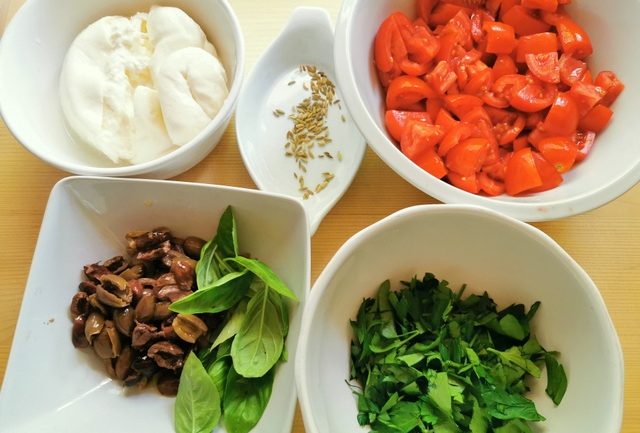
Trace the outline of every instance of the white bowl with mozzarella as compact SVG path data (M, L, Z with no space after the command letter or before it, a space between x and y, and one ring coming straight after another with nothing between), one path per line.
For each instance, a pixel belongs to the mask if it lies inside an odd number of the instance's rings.
M237 18L227 0L177 0L157 7L155 2L145 0L83 1L62 0L54 3L43 0L27 0L7 27L0 45L0 112L9 130L26 149L44 161L60 169L74 174L168 178L188 170L210 153L220 140L232 117L241 85L244 67L244 42Z

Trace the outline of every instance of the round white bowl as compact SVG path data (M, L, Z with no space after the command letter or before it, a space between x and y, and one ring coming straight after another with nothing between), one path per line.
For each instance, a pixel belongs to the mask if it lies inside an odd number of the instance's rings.
M87 26L101 17L112 15L130 16L141 11L145 11L158 2L151 0L88 0L84 1L62 0L53 2L45 0L27 0L7 27L0 45L0 112L9 130L25 148L44 161L62 170L77 174L108 176L142 176L156 178L172 177L189 169L203 159L218 143L230 121L239 95L244 69L244 42L239 23L227 0L174 0L160 3L181 8L196 21L216 48L226 71L229 84L229 95L219 112L206 128L189 142L167 154L148 162L119 167L84 144L74 141L68 133L59 100L58 85L62 62L73 39Z
M336 25L335 60L337 78L349 111L373 150L397 173L420 190L445 203L462 203L486 206L525 221L544 221L570 216L591 210L607 203L622 194L640 181L640 141L638 132L635 105L640 98L640 65L630 53L635 51L635 35L639 35L635 18L640 14L640 3L628 0L607 3L606 11L599 0L582 0L569 6L568 10L589 33L594 47L594 54L589 61L592 71L613 70L627 87L613 106L614 118L605 131L596 138L596 142L589 156L564 176L564 182L557 188L544 192L521 197L500 196L491 198L468 193L434 177L420 168L403 155L386 133L384 126L384 95L376 75L372 52L373 40L381 22L393 11L401 10L413 17L415 1L402 0L344 0Z
M557 408L544 393L547 375L536 381L530 395L547 421L536 423L535 433L578 432L619 433L622 419L624 374L620 343L600 293L585 271L552 239L534 227L486 208L466 205L422 205L399 211L356 234L341 247L318 278L311 291L304 311L296 363L298 395L307 433L351 433L369 431L358 425L356 399L347 383L350 371L350 344L353 334L348 321L354 320L364 298L373 297L383 280L390 279L392 288L399 288L399 283L428 272L448 281L454 291L464 283L468 284L466 294L488 292L501 309L518 302L528 307L536 301L542 302L531 328L544 348L561 351L560 362L564 365L568 378L568 390Z

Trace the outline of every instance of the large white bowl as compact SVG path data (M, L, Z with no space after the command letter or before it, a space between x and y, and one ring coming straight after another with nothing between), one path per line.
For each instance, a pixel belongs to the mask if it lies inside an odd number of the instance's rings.
M358 426L356 399L347 383L350 371L350 344L353 334L348 320L355 320L362 298L373 297L383 280L390 279L392 288L414 276L422 277L425 272L432 272L440 279L447 279L454 291L464 283L468 283L467 294L487 291L501 309L518 302L528 306L541 300L541 306L533 322L533 331L544 348L559 351L568 376L568 389L560 406L556 407L544 393L546 379L537 380L531 394L539 410L547 419L533 430L538 433L592 432L619 433L622 419L623 397L623 360L619 340L598 289L578 264L549 237L534 227L485 208L466 205L424 205L399 211L356 234L341 247L314 284L305 308L297 356L296 375L298 394L307 433L351 433L369 431Z
M590 34L595 53L589 61L592 71L597 72L604 69L614 70L627 87L614 105L614 119L606 130L598 136L590 155L564 176L564 182L558 187L549 191L522 197L499 196L491 198L468 193L434 177L420 168L403 155L386 133L384 126L384 96L376 75L373 60L373 40L381 22L392 12L399 10L414 16L415 0L344 0L336 25L335 59L337 79L350 112L373 150L397 173L420 190L445 203L461 203L482 205L525 221L551 220L577 214L594 209L616 198L640 181L640 144L636 106L640 96L640 63L630 54L636 50L636 38L640 35L636 18L640 13L640 2L628 0L609 1L603 9L603 2L596 0L582 0L574 2L567 9Z
M44 161L62 170L77 174L108 176L142 176L156 178L169 178L187 170L203 159L218 143L230 121L239 95L244 69L244 43L239 23L227 0L171 0L167 1L141 0L58 0L54 2L46 0L27 0L8 25L0 44L0 113L10 131L25 148ZM110 15L130 16L137 12L148 11L151 6L158 3L182 8L200 25L210 41L215 45L228 77L229 93L223 106L208 126L189 142L167 154L148 162L125 166L117 166L86 145L73 140L67 130L59 100L58 85L62 62L72 41L85 27L102 17Z
M301 203L289 197L238 188L166 181L73 177L61 181L53 189L48 202L30 271L0 397L0 433L62 432L73 433L149 432L173 433L173 407L175 399L161 396L151 384L144 392L126 394L121 384L113 381L107 376L103 365L92 351L76 350L71 343L71 320L68 306L80 282L82 266L125 253L126 243L123 235L130 230L167 226L178 236L195 235L209 240L215 233L220 216L228 204L232 206L238 227L239 247L269 265L297 295L300 302L291 307L289 335L286 342L290 360L278 367L271 397L263 417L253 431L257 433L290 433L296 398L294 379L294 361L304 300L309 289L310 269L310 240L306 216Z

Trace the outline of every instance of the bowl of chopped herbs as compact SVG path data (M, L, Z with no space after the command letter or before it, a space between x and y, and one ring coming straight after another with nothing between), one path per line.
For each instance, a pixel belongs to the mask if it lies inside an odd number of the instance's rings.
M529 433L590 431L602 433L620 433L623 404L623 361L619 340L601 295L590 277L556 242L536 228L488 209L464 205L425 205L402 210L357 233L341 247L318 278L305 307L296 362L298 394L306 428L309 433L377 432L382 433Z

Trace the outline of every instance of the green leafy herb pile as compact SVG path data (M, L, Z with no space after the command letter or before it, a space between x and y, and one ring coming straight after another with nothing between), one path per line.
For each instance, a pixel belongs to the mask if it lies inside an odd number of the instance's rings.
M297 300L296 296L268 266L258 260L239 256L236 223L230 206L221 217L215 238L203 245L200 259L196 267L197 291L173 303L170 308L176 312L185 314L216 313L225 314L225 319L218 335L211 347L198 355L191 353L183 367L175 405L175 428L178 433L210 433L219 422L222 415L226 429L229 433L247 433L254 427L262 416L271 394L277 364L279 360L286 361L287 353L284 344L288 331L288 311L286 299Z
M415 432L444 433L468 432L475 433L531 433L528 421L543 421L533 402L523 395L527 390L527 377L540 378L542 364L546 363L548 385L546 391L555 404L559 404L567 388L567 380L563 367L556 359L557 353L547 352L530 332L530 324L540 304L536 302L527 312L522 304L512 305L500 311L487 293L462 298L464 285L458 293L452 292L446 281L439 281L430 273L421 280L414 278L398 291L391 291L389 280L381 284L376 299L364 299L356 320L351 322L355 336L351 346L351 377L364 387L352 386L358 397L359 425L370 425L375 433Z

